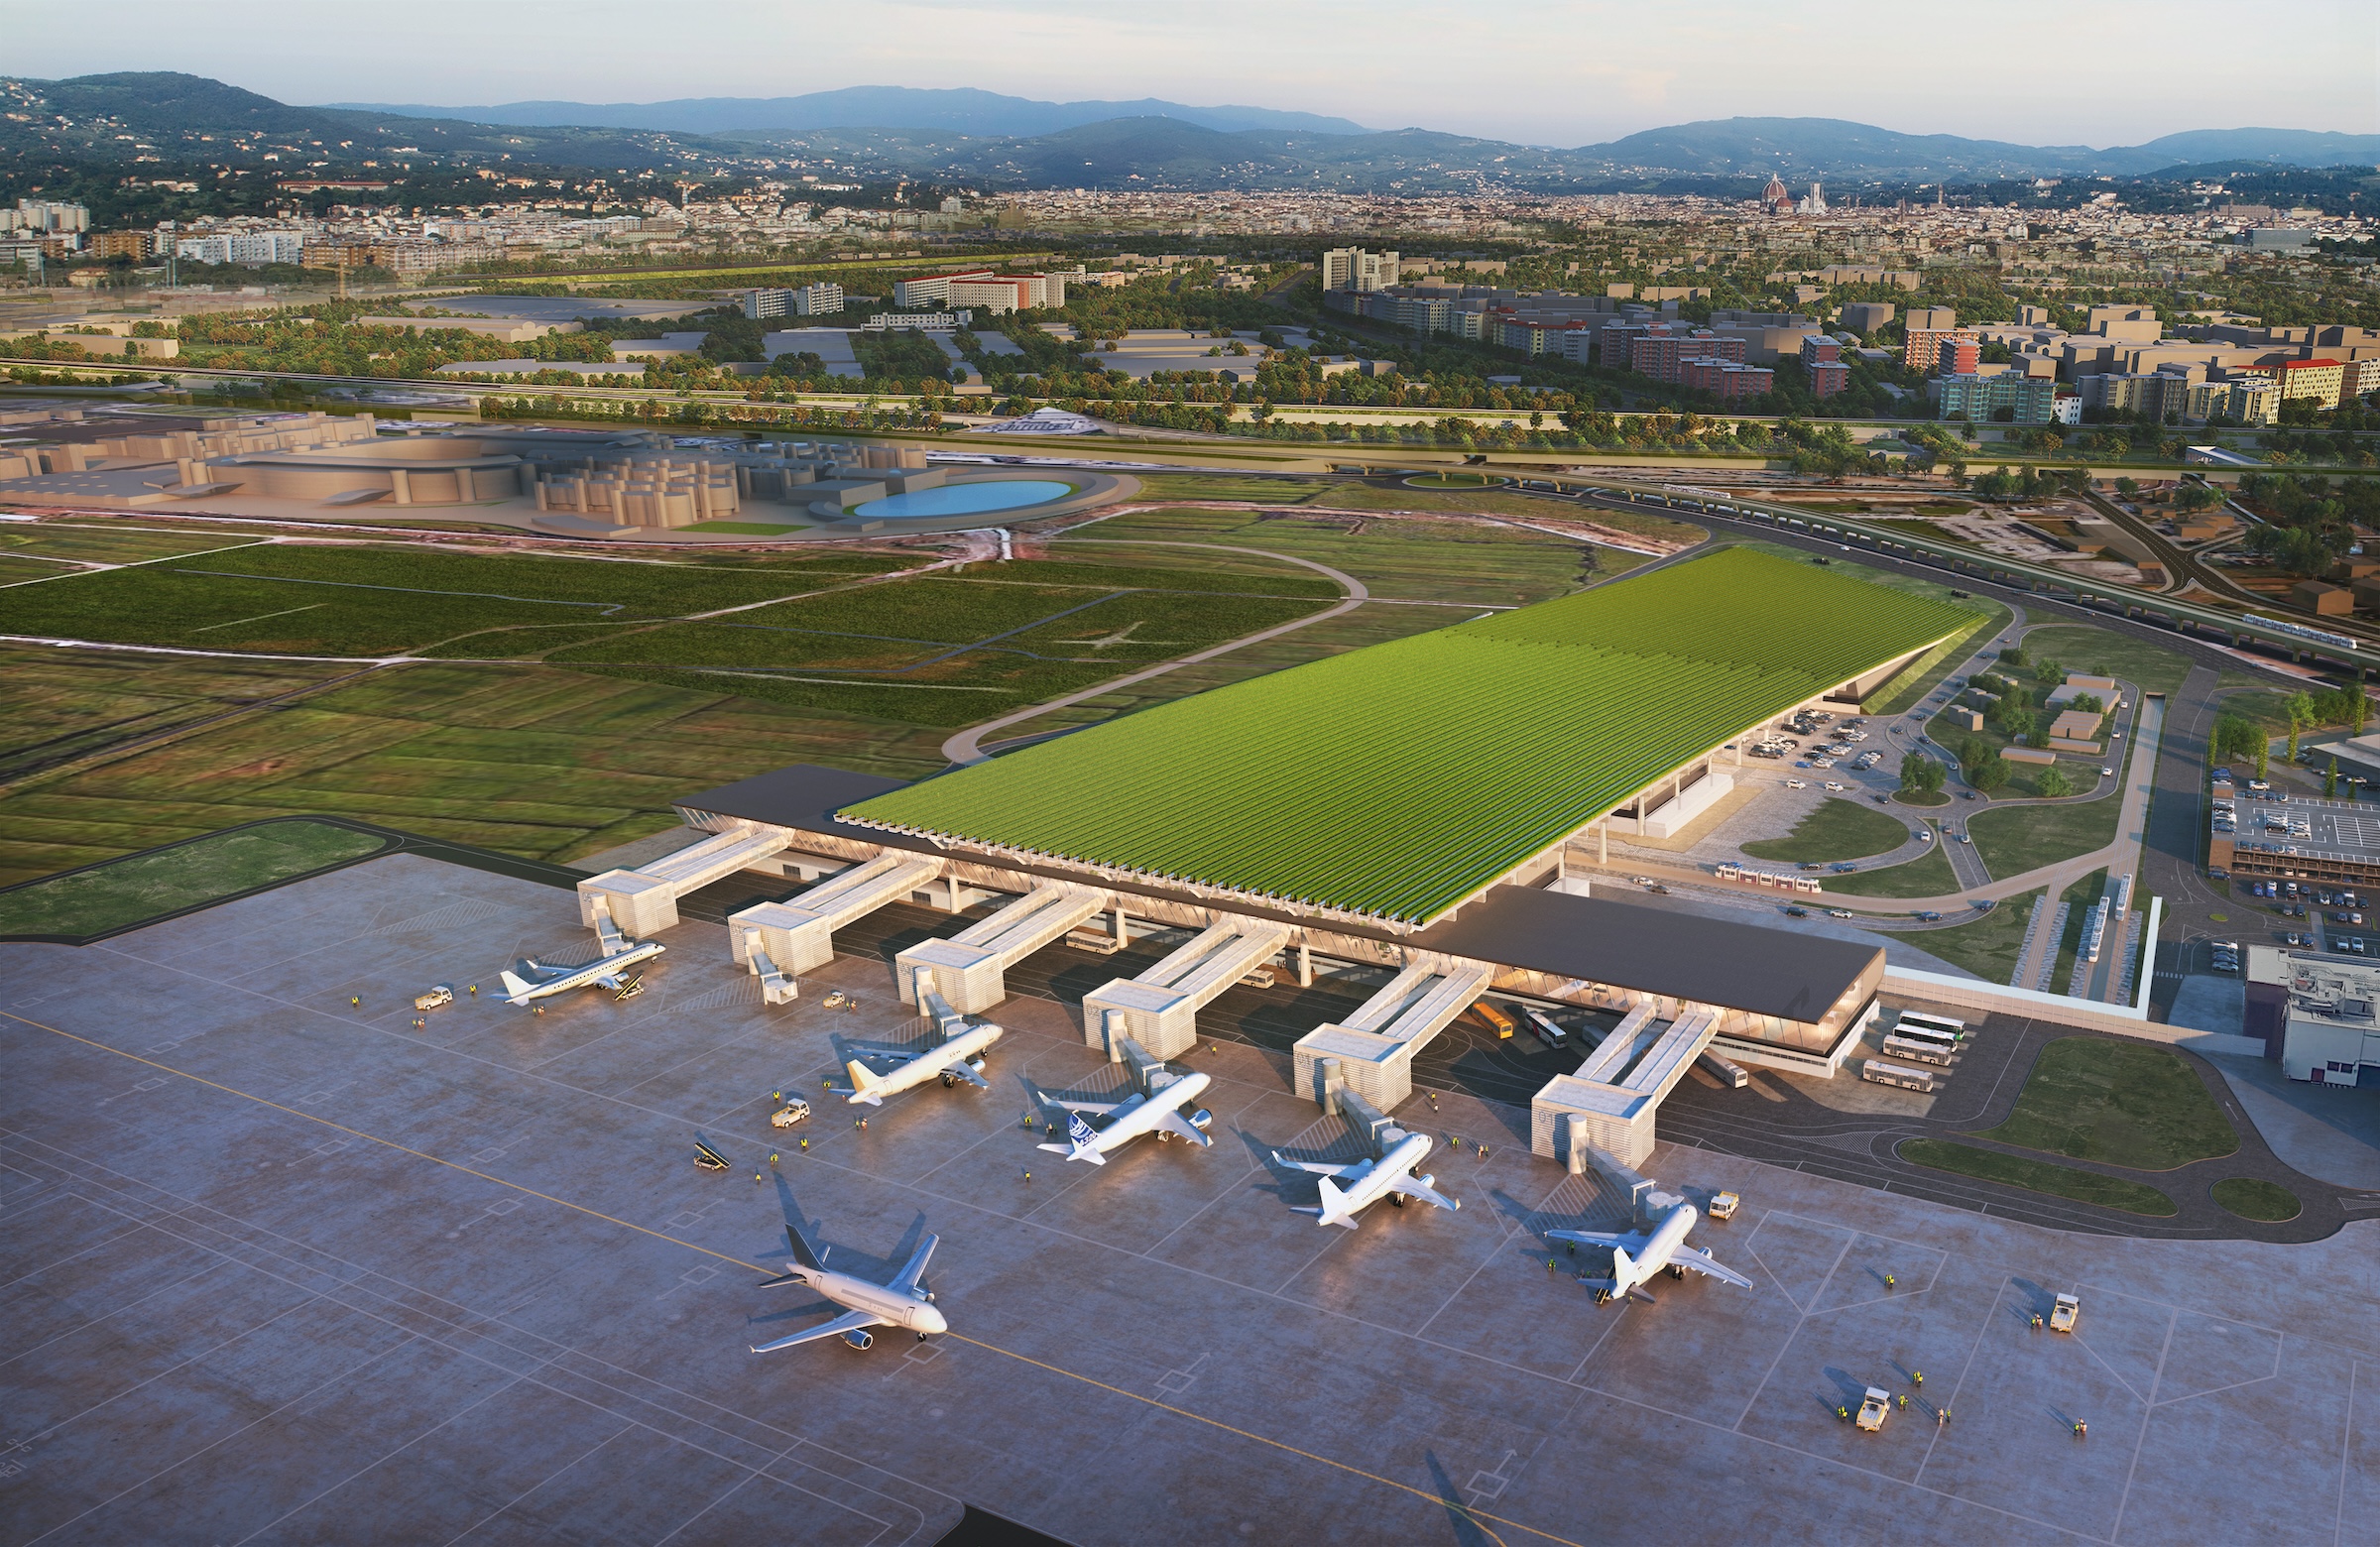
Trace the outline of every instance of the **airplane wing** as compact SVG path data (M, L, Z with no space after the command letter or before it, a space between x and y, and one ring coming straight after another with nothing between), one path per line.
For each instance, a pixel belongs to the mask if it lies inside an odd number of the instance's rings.
M890 1283L889 1287L903 1292L914 1291L929 1260L938 1244L938 1236L929 1235L910 1259Z
M1600 1233L1556 1230L1545 1232L1548 1239L1575 1242L1583 1244L1621 1248L1632 1252L1640 1250L1649 1238L1641 1233Z
M1328 1162L1293 1160L1286 1159L1276 1151L1271 1155L1274 1162L1284 1167L1337 1178L1350 1179L1368 1171L1371 1161L1366 1161L1344 1164Z
M823 1324L767 1344L751 1347L754 1354L767 1353L887 1324L882 1317L867 1311L852 1311Z
M620 988L623 980L623 974L619 972L611 972L598 975L593 981L607 990L616 991Z
M1123 1110L1126 1104L1083 1101L1044 1097L1045 1103L1073 1112L1079 1112L1105 1116L1113 1115Z
M1203 1146L1211 1146L1212 1138L1186 1120L1178 1110L1167 1111L1154 1127Z
M1681 1245L1673 1250L1672 1261L1676 1264L1747 1289L1755 1288L1751 1280L1718 1263L1709 1252Z
M1392 1191L1426 1202L1443 1209L1460 1209L1459 1200L1450 1199L1409 1175L1398 1178L1389 1185Z
M990 1089L988 1080L974 1069L964 1058L954 1060L945 1065L942 1072L949 1077L964 1080L982 1089Z

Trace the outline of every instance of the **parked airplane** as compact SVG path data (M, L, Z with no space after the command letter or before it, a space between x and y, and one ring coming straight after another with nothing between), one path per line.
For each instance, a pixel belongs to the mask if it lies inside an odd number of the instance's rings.
M508 969L501 973L507 1003L521 1007L531 1001L583 987L598 986L618 992L623 987L629 967L663 953L667 947L657 942L627 943L626 948L581 967L547 967L531 960L526 965L534 976L526 980Z
M916 1087L938 1075L946 1089L962 1079L984 1090L990 1087L982 1072L987 1049L1004 1035L1002 1026L985 1024L960 1032L922 1054L900 1055L896 1066L883 1075L869 1070L860 1058L846 1061L852 1088L846 1101L880 1107L886 1097Z
M1050 1099L1071 1112L1067 1143L1042 1143L1038 1148L1104 1166L1106 1154L1145 1133L1154 1132L1161 1142L1180 1137L1205 1147L1213 1142L1204 1130L1212 1125L1212 1114L1204 1110L1182 1111L1212 1083L1209 1074L1202 1071L1186 1074L1158 1088L1153 1094L1136 1094L1120 1103L1107 1103ZM1104 1128L1094 1128L1085 1114L1107 1115L1111 1120Z
M1690 1269L1748 1289L1754 1287L1749 1279L1719 1264L1709 1252L1685 1245L1686 1239L1701 1215L1691 1203L1681 1202L1667 1212L1652 1231L1617 1234L1549 1230L1548 1238L1609 1247L1612 1250L1613 1276L1608 1279L1581 1279L1598 1291L1598 1303L1629 1293L1666 1266L1675 1278Z
M933 1297L922 1282L922 1274L939 1239L929 1235L906 1264L887 1284L825 1267L826 1250L814 1248L797 1226L788 1223L785 1231L794 1259L785 1273L763 1281L761 1288L800 1283L848 1310L834 1319L800 1332L751 1349L758 1355L837 1336L856 1350L869 1350L875 1340L869 1328L897 1326L914 1330L918 1342L948 1330L945 1316L932 1304Z
M1318 1225L1333 1225L1352 1230L1358 1225L1354 1215L1384 1196L1398 1208L1408 1196L1444 1209L1460 1209L1460 1202L1434 1191L1434 1176L1409 1174L1434 1146L1428 1134L1409 1133L1381 1156L1347 1165L1284 1159L1276 1150L1272 1157L1277 1163L1319 1175L1320 1206L1297 1208L1296 1212L1319 1214Z

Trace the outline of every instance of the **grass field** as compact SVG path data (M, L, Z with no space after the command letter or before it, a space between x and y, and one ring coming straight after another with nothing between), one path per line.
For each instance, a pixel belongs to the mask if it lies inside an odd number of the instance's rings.
M2211 1185L2210 1194L2216 1205L2242 1218L2262 1222L2284 1222L2296 1218L2304 1206L2296 1195L2280 1185L2257 1178L2235 1177L2220 1180Z
M280 821L211 836L0 892L0 935L49 934L86 937L117 931L220 898L368 855L382 848L387 840L342 826L299 819Z
M1913 662L1862 703L1862 712L1879 715L1900 714L1923 699L1970 657L1978 643L2013 621L2013 614L2001 604L1986 602L1987 611L1972 626L1940 644Z
M1331 565L1357 577L1378 596L1507 606L1545 600L1644 563L1646 558L1531 531L1383 521L1365 523L1358 533L1351 518L1268 518L1257 513L1159 509L1093 524L1056 546L1058 551L1090 550L1090 543L1144 539L1166 542L1205 542L1269 550Z
M663 685L539 666L425 663L385 669L322 688L341 669L281 663L86 654L25 649L0 654L0 773L16 770L0 799L0 882L28 879L273 815L339 814L528 857L565 861L673 825L672 797L803 760L909 778L941 770L940 733L818 707L786 708L687 676ZM133 736L228 714L234 717L159 745L27 776L58 758L100 753ZM320 689L272 714L238 713L245 703L312 686Z
M2100 798L2077 802L2003 807L1979 812L1967 821L1972 841L1994 878L2010 878L2040 867L2098 850L2113 841L2122 802L2120 792L2111 791Z
M0 587L36 580L49 580L77 573L80 566L51 560L0 553Z
M1896 1150L1901 1157L1922 1166L2148 1217L2170 1217L2179 1211L2166 1193L2147 1185L2049 1162L2033 1160L1946 1140L1913 1138L1901 1141Z
M733 564L620 562L541 555L461 553L406 544L275 543L81 576L0 594L0 630L21 634L209 649L339 655L385 655L500 627L690 614L808 593L868 573L909 567L914 561L861 552Z
M71 524L46 522L0 529L0 553L17 554L110 564L130 563L218 549L255 539L248 536L217 531L201 531L109 524Z
M1908 937L1917 947L1971 972L1988 983L2008 984L2018 966L2031 911L2042 892L2037 891L2000 900L1989 913L1969 923Z
M2010 1116L1996 1128L1974 1134L2006 1144L2140 1170L2161 1170L2236 1151L2237 1135L2195 1070L2177 1053L2158 1045L2093 1037L2066 1037L2050 1042L2042 1051Z
M2021 642L2030 661L2055 660L2070 672L2112 675L2135 684L2146 691L2174 692L2187 677L2191 663L2186 657L2131 637L2083 625L2052 625L2027 630Z
M1306 503L1334 486L1330 481L1312 478L1220 473L1135 472L1134 476L1145 498L1228 501L1277 505Z
M1952 895L1960 890L1958 880L1938 841L1928 853L1913 861L1873 871L1824 878L1826 893L1848 896L1893 897L1919 897Z
M1743 852L1758 859L1798 863L1821 863L1851 860L1889 852L1908 840L1910 831L1903 822L1870 805L1831 797L1807 815L1785 837L1752 841L1741 845Z
M1335 485L1311 502L1312 507L1356 511L1417 511L1431 514L1507 516L1525 519L1580 519L1666 541L1693 544L1709 536L1704 529L1646 511L1576 507L1569 501L1494 490L1438 492L1404 486L1378 487L1362 484Z

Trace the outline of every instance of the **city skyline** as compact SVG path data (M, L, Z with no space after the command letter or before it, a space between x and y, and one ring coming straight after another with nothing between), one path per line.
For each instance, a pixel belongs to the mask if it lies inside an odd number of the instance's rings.
M420 27L367 32L343 11L252 0L197 14L136 0L114 8L124 25L95 33L84 14L6 1L7 71L45 79L140 68L208 74L288 102L421 101L457 108L540 99L590 103L799 94L855 84L964 87L1047 100L1163 98L1194 106L1241 105L1319 112L1380 130L1415 127L1543 146L1586 146L1676 123L1734 116L1830 116L1916 134L1952 134L2034 145L2127 146L2186 129L2263 127L2368 133L2380 128L2380 96L2370 66L2380 27L2369 7L2320 1L2293 6L2234 36L2235 10L2205 4L2059 7L2033 0L2002 8L1984 36L1940 31L1902 8L1851 0L1802 6L1782 22L1772 10L1720 2L1683 21L1610 5L1521 4L1472 16L1390 0L1359 7L1326 0L1266 11L1260 37L1202 18L1058 0L1034 6L904 0L860 10L724 1L691 9L697 25L659 36L626 5L524 0L491 13L438 2L415 8ZM2077 89L2076 68L2110 71L2119 88ZM1952 42L1964 89L1935 66ZM454 28L466 18L479 46L458 49Z

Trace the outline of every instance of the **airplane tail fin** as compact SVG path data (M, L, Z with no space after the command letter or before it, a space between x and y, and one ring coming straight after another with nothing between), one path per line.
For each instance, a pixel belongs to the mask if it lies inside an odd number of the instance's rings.
M883 1082L858 1059L847 1060L847 1073L852 1085L853 1094L849 1100L856 1102L864 1102L871 1105L881 1105L883 1099L879 1089Z
M534 983L524 980L508 969L501 972L501 980L509 997L516 1000L528 994L536 987Z
M1341 1225L1352 1229L1352 1221L1343 1213L1344 1194L1330 1176L1318 1177L1318 1188L1322 1202L1320 1210L1320 1223Z
M1614 1282L1623 1282L1633 1277L1634 1262L1624 1248L1612 1247L1613 1275Z

